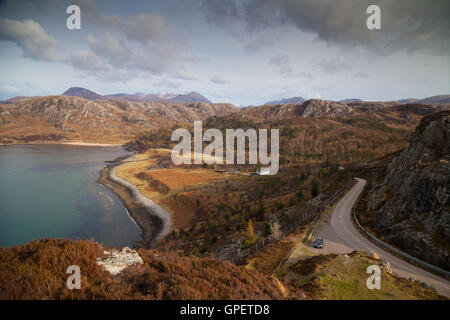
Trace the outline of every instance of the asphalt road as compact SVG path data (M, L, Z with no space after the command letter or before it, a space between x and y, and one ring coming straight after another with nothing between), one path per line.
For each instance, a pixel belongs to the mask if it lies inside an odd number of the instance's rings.
M375 252L384 260L390 263L393 273L402 277L416 279L429 285L435 288L440 294L450 298L450 281L439 276L424 270L401 259L391 254L380 247L360 234L352 222L351 214L353 205L364 188L366 181L356 177L357 183L335 206L331 214L331 218L329 217L320 225L316 236L324 237L324 248L320 249L308 248L308 250L318 253L348 253L354 250L362 250L371 253Z

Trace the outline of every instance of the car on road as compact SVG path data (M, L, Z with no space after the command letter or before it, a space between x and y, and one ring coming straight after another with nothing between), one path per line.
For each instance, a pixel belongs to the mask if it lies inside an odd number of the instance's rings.
M317 237L314 242L314 248L323 248L323 238L321 237Z

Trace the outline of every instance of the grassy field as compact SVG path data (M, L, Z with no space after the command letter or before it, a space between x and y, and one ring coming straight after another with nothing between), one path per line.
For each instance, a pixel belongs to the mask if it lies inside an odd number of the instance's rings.
M185 228L189 228L195 216L197 205L196 200L198 196L194 196L193 190L206 189L205 194L207 192L209 184L216 181L221 181L226 179L237 178L237 175L226 175L215 171L211 169L201 168L154 168L159 163L161 158L167 159L170 155L170 150L166 149L150 149L146 153L134 155L132 160L123 164L117 169L116 174L120 177L135 185L140 191L144 195L166 208L172 215L176 229Z
M227 177L222 174L214 171L215 170L201 169L158 169L154 170L148 171L145 173L154 179L155 179L161 182L167 186L171 191L178 191L183 190L187 187L196 185L216 180L221 180Z

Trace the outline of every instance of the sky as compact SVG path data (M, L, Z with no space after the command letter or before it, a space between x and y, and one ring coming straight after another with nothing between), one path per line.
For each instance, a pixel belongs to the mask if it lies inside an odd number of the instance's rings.
M127 1L59 0L25 1L0 0L0 100L18 96L28 96L61 94L70 87L84 87L101 94L144 92L148 93L197 91L214 102L228 102L239 106L263 104L268 101L297 96L334 100L353 98L388 101L406 98L421 98L441 94L450 94L450 1L380 0L195 0ZM68 30L66 8L73 3L80 7L81 29ZM381 30L368 30L366 20L372 15L366 11L369 5L379 5L381 16Z

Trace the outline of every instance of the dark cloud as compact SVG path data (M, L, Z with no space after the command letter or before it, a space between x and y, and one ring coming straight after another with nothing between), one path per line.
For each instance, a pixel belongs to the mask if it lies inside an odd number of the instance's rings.
M70 4L77 4L81 7L82 30L108 30L99 34L92 32L85 37L87 49L81 49L75 52L65 52L63 46L56 40L38 22L29 19L25 21L5 19L0 19L0 40L13 41L23 50L24 56L35 60L67 63L87 74L91 71L92 75L103 80L110 74L111 80L115 79L114 72L120 75L121 80L141 76L144 72L153 75L167 75L176 79L189 80L195 79L187 69L186 63L196 62L196 58L191 54L186 41L174 27L167 17L160 14L145 12L128 16L122 16L111 14L106 14L91 0L56 1L52 0L42 0L38 3L30 2L15 2L9 1L4 5L6 12L17 13L37 12L53 19L65 16L65 7Z
M235 23L236 23L240 17L241 19L239 6L237 2L233 1L211 0L204 0L203 3L207 20L220 26L225 27Z
M203 7L209 21L222 24L221 8L234 8L226 10L226 20L229 24L234 21L241 21L245 23L247 31L258 32L271 27L292 25L303 31L314 33L319 38L328 42L349 46L357 45L383 51L403 50L412 51L418 50L436 54L448 54L450 47L449 33L450 1L446 0L425 1L407 0L398 0L394 1L384 0L283 0L274 1L270 0L250 0L246 1L226 0L219 1L206 1ZM380 5L381 11L381 24L382 30L368 30L366 26L367 15L366 10L370 4Z
M103 15L93 6L91 1L87 0L82 0L85 4L90 3L91 5L86 13L83 11L90 23L107 27L116 33L120 33L127 39L114 39L111 34L102 37L99 42L95 42L96 46L91 44L91 49L99 55L107 59L113 64L117 63L130 69L139 69L150 73L154 75L167 74L177 79L190 80L195 79L186 69L184 64L188 62L196 62L196 58L191 54L187 46L187 41L177 33L172 25L165 16L153 13L143 13L132 16L125 17L121 17L117 15ZM140 44L140 50L133 52L128 48L127 41L134 41ZM98 46L98 50L94 49Z

